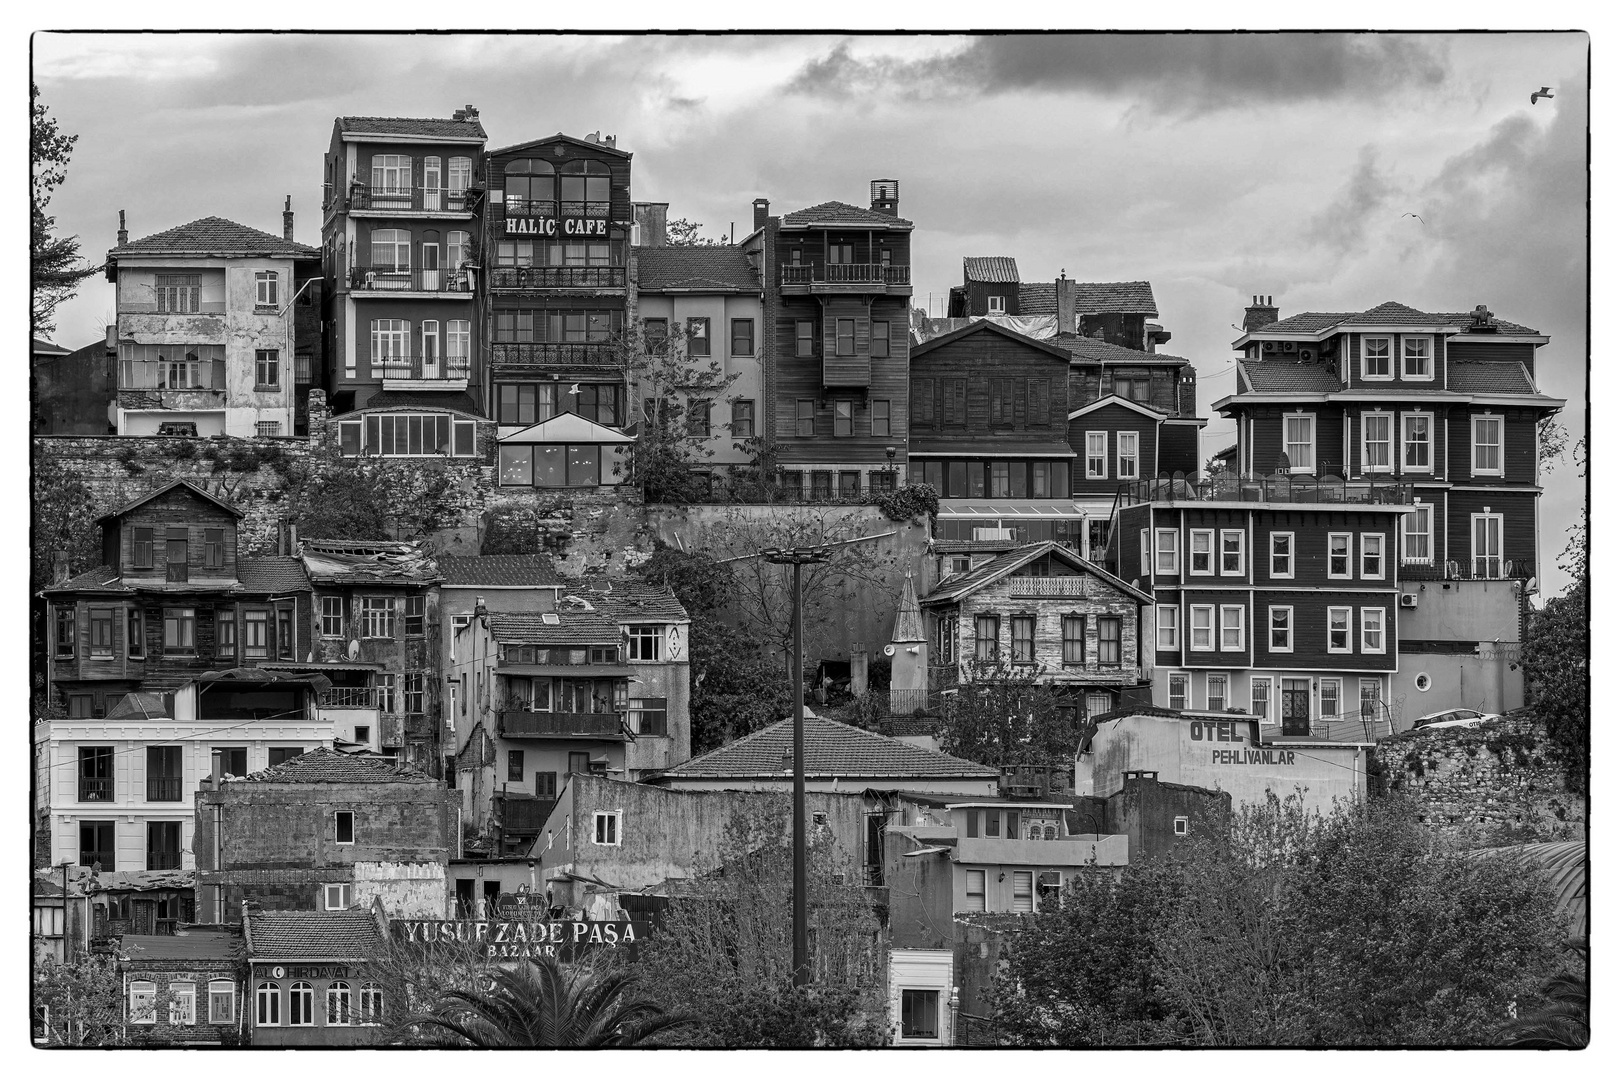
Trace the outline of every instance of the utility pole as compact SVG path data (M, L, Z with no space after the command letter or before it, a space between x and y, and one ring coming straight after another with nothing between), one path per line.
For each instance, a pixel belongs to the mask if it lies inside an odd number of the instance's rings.
M810 980L808 952L805 788L803 752L804 704L802 622L802 569L804 565L825 563L831 558L830 546L764 549L760 554L768 563L793 565L793 650L792 673L794 705L793 743L793 870L792 926L793 936L792 985L796 988L806 987Z

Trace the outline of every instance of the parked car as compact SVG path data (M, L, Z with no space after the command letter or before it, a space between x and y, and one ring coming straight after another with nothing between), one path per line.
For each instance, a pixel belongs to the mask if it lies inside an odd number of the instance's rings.
M1499 714L1483 714L1475 710L1467 709L1454 709L1429 714L1414 721L1413 730L1425 730L1461 727L1475 727L1487 721L1499 719Z

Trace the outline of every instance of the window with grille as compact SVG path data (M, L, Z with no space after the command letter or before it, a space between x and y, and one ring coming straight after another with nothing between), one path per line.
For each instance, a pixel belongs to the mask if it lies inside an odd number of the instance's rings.
M1188 708L1188 695L1189 677L1185 674L1171 674L1168 678L1168 704L1171 709L1181 710Z
M201 275L156 275L154 287L156 310L161 313L199 313L200 306Z
M279 436L281 433L281 423L278 421L260 421L256 423L256 434L260 436Z
M1207 690L1207 707L1209 711L1225 711L1227 707L1228 687L1227 675L1222 674L1209 674L1207 678L1206 686Z

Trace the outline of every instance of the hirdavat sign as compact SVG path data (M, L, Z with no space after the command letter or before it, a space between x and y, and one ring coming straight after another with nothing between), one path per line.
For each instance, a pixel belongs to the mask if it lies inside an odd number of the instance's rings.
M556 956L558 948L616 947L637 942L639 935L630 921L562 920L398 920L393 923L394 932L405 944L432 945L437 944L474 946L485 950L489 957L525 957Z

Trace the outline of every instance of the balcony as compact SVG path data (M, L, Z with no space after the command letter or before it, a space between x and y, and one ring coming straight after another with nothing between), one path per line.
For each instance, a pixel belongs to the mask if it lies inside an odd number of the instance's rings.
M498 795L496 801L501 829L508 835L519 834L535 835L540 831L556 804L557 799L526 796Z
M1206 502L1289 503L1399 506L1411 504L1412 485L1394 480L1371 480L1353 481L1334 476L1318 477L1281 474L1263 475L1222 475L1199 482L1177 473L1120 485L1117 501L1120 506L1149 503Z
M167 801L182 801L182 779L178 777L161 777L149 776L146 781L146 798L148 802Z
M491 363L497 366L528 368L598 367L612 369L616 374L622 370L622 365L614 342L541 342L497 343L491 344Z
M1525 580L1535 576L1532 561L1486 557L1461 560L1450 560L1441 564L1404 562L1400 565L1397 576L1400 581L1498 581Z
M332 687L321 692L319 696L320 708L355 709L378 709L377 689L373 687Z
M813 262L800 265L782 266L782 286L784 291L797 294L820 293L858 293L871 292L905 295L911 295L910 266L881 263L834 263Z
M118 366L117 406L122 409L218 408L223 406L226 381L224 361L144 361L122 360Z
M417 296L421 294L466 294L469 299L473 289L473 276L468 270L450 268L432 269L380 266L355 266L350 269L349 287L356 292Z
M443 187L374 187L368 184L354 183L349 187L348 211L384 214L411 213L461 215L470 216L472 211L464 191L452 191Z
M626 269L621 266L587 266L537 267L496 267L489 272L489 283L492 290L519 292L537 290L597 290L606 289L621 290L626 287Z
M467 389L470 375L470 361L463 357L446 357L440 354L430 356L412 355L393 355L371 358L371 372L381 374L385 390L408 390L454 391Z
M507 708L500 713L500 734L505 737L541 737L590 738L601 740L622 741L627 739L621 713L559 712L535 712Z
M1281 724L1260 723L1260 739L1262 744L1285 745L1289 742L1370 743L1397 733L1401 729L1388 709L1381 703L1375 703L1367 710L1356 709L1325 717L1314 718L1306 722L1292 722Z
M79 802L112 802L114 791L114 781L110 778L94 778L80 776L78 787Z
M611 216L611 202L598 200L574 200L534 199L508 194L503 205L505 215L509 217L550 218L585 218L606 219Z

